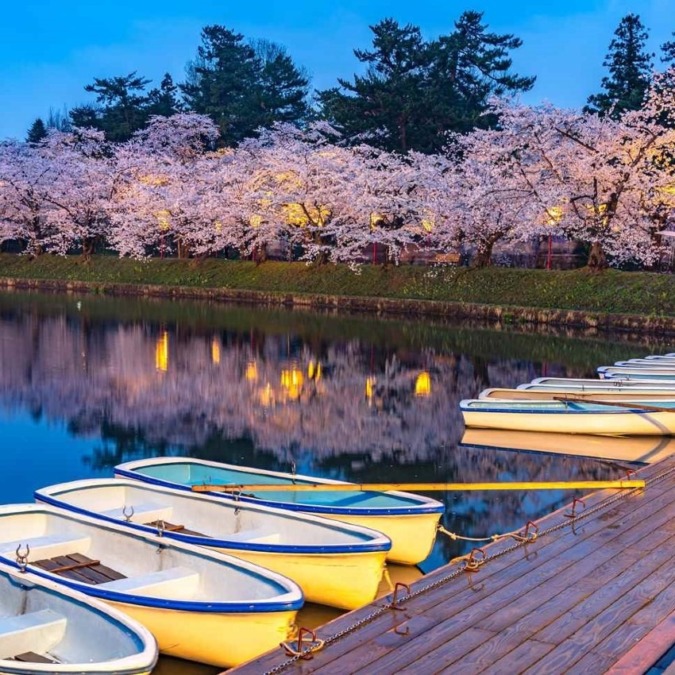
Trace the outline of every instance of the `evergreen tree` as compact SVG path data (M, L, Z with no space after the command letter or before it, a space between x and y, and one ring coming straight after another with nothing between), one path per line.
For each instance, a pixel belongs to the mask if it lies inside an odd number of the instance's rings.
M401 26L394 19L386 19L371 27L374 36L372 50L353 50L359 61L369 65L365 76L355 75L353 83L342 79L338 80L340 87L319 92L318 98L324 118L342 127L348 137L385 132L385 136L372 137L371 141L388 149L408 150L419 146L419 140L415 137L424 123L426 112L425 81L429 63L429 47L423 40L419 27L411 25Z
M174 82L170 74L166 73L161 82L159 88L154 88L148 93L147 100L147 107L145 111L146 117L157 115L168 117L179 112L181 108L180 102L178 96L178 87Z
M47 129L42 119L38 117L33 123L29 129L26 138L26 142L32 144L37 144L41 142L47 135Z
M127 75L108 78L95 78L93 84L85 86L85 91L96 94L96 105L79 106L71 111L71 121L74 126L89 126L104 131L109 141L126 141L138 130L142 128L147 120L149 100L144 88L151 81L132 73Z
M265 42L252 45L245 42L243 36L222 26L214 25L202 29L202 44L198 47L196 59L188 64L186 81L180 88L187 105L194 112L209 115L220 128L223 142L228 145L232 145L254 134L259 127L271 125L275 121L298 123L303 121L308 111L306 100L308 79L281 47Z
M254 50L244 42L244 36L217 25L205 27L202 31L202 43L198 48L196 61L188 65L189 79L180 87L188 107L196 113L209 115L220 128L223 140L226 144L231 145L243 139L259 126L260 110L257 100L257 62Z
M641 108L645 94L649 86L653 55L645 51L648 32L637 14L627 14L621 21L610 44L608 53L603 64L608 69L610 74L602 79L602 92L590 96L584 111L603 115L608 114L617 119L625 110L636 110Z
M309 107L307 103L309 80L307 73L296 65L283 47L267 40L260 40L251 43L256 55L259 67L260 102L263 112L261 126L268 127L277 122L300 123L309 116Z
M345 130L347 137L370 132L373 143L388 150L438 152L445 145L447 131L463 132L494 122L483 116L490 96L530 90L534 83L534 77L522 77L511 73L510 51L521 46L521 40L512 35L499 35L488 31L480 12L464 12L455 24L453 32L432 42L425 42L418 27L410 25L402 27L393 19L387 19L370 28L374 34L372 51L355 50L355 56L369 67L365 76L355 76L353 82L339 80L340 87L320 92L318 97L323 117Z

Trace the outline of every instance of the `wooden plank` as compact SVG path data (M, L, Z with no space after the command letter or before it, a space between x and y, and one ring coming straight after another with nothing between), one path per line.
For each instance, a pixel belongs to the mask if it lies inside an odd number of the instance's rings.
M621 598L611 603L603 612L596 613L592 608L584 621L581 614L591 603L590 601L578 606L578 611L574 611L550 625L546 630L550 633L554 626L559 632L558 640L562 640L558 646L533 666L532 673L540 672L542 668L568 668L591 651L598 653L598 646L643 606L669 586L672 580L672 569L666 566L654 572L641 582L625 593ZM648 629L642 624L641 629L642 635L638 635L638 639L647 633ZM658 623L663 617L654 616L654 623ZM566 616L575 615L569 622ZM602 597L600 592L593 597ZM570 632L577 625L577 630Z
M614 662L608 670L606 675L632 675L637 672L644 673L652 666L663 656L673 643L675 639L675 611L673 611L625 653L619 660Z
M177 532L181 534L204 537L208 536L201 533L187 528L181 524L173 524L169 522L165 521L161 521L163 524L163 528L168 532ZM152 522L145 523L145 525L156 528L159 528L160 524L160 521L150 521Z
M44 559L34 562L33 564L47 571L51 572L63 566L63 564L56 559ZM87 578L77 570L64 571L59 575L71 580L86 584L90 583Z
M106 578L102 582L127 578L125 575L99 562L99 563L91 569ZM76 561L82 561L91 560L82 554L76 553L74 554L70 554L69 557Z
M34 652L26 652L14 656L12 660L29 663L54 664L58 664L59 661Z

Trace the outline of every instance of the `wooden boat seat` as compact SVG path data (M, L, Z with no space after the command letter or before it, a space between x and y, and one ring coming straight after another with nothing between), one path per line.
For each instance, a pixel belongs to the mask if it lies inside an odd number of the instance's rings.
M57 664L61 663L57 660L34 652L24 652L26 653L19 654L10 659L15 661L31 663L52 664Z
M98 560L94 560L82 554L72 553L66 556L59 556L49 559L38 560L34 564L44 570L83 583L94 585L125 578L123 574L104 565Z
M165 596L174 599L188 599L194 596L200 585L200 573L184 567L177 566L161 570L105 583L99 586L103 589L117 592L138 594L154 597L161 597Z
M21 552L25 553L27 544L30 548L29 561L31 562L37 558L51 558L62 555L66 555L71 552L76 551L86 552L92 543L90 537L65 534L52 534L38 537L29 537L18 540L6 542L0 542L0 553L14 560L17 547L20 547Z
M126 506L126 512L128 516L132 507L134 513L131 517L131 522L138 523L144 523L150 521L165 520L170 520L172 515L173 507L151 502L142 502L144 503L130 504ZM100 511L101 515L123 521L126 519L125 510L123 507Z
M281 539L280 533L272 528L268 525L263 525L256 528L249 529L234 533L229 533L223 537L223 539L241 542L258 543L280 543Z
M49 609L44 609L19 615L0 618L0 659L12 658L27 652L46 652L58 645L64 638L68 619Z
M95 560L79 553L71 553L66 556L58 556L41 560L36 560L33 564L46 571L86 584L101 584L118 579L124 579L125 575L102 564L100 560Z
M195 536L204 537L210 536L187 528L181 524L174 524L167 521L161 521L166 532L177 532L181 534L191 535ZM159 527L160 521L157 520L145 523L146 526L157 528Z

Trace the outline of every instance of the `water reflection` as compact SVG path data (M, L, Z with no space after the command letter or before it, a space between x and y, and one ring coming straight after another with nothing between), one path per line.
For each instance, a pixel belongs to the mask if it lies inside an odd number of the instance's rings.
M533 449L530 441L508 442L502 439L462 444L463 427L457 403L487 387L509 387L542 375L589 377L597 365L665 349L657 343L645 344L624 335L614 338L560 334L535 335L463 325L283 312L197 303L0 293L0 471L6 501L30 501L34 489L42 485L89 476L110 475L114 464L142 457L177 454L286 471L295 463L299 472L358 481L467 481L601 479L623 475L619 467L596 459L517 451ZM433 493L447 505L442 524L452 531L475 538L512 530L570 501L570 492ZM471 544L440 537L421 570L428 571L467 551ZM206 674L214 671L164 659L157 672Z
M19 454L35 461L30 476L12 486L17 498L30 498L28 487L85 475L107 475L116 463L139 457L180 454L288 471L293 462L301 472L362 481L459 481L593 479L618 475L618 468L590 459L508 452L508 444L490 442L491 448L462 445L463 426L457 403L487 387L509 387L544 374L590 376L595 365L650 352L650 346L627 340L530 335L415 321L381 321L185 303L0 293L0 397L2 438L21 435L21 447L7 447L0 460L16 473ZM435 495L446 501L445 527L474 537L516 527L563 504L570 496L559 492ZM429 569L466 550L462 543L440 540L423 569ZM60 455L63 461L55 468L53 458ZM47 462L47 447L54 448Z

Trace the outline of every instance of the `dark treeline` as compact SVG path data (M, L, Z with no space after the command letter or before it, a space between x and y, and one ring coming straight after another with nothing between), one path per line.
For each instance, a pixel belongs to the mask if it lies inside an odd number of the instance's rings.
M372 26L372 48L353 51L364 70L326 90L311 92L309 73L294 61L283 46L266 40L253 41L221 25L205 26L194 59L187 64L185 80L177 84L167 72L157 87L137 72L106 78L97 78L83 88L96 96L95 101L63 113L50 111L48 119L36 118L27 133L28 142L39 142L50 128L91 127L105 132L109 141L126 141L155 115L169 116L183 110L209 115L220 129L222 146L234 146L244 138L254 136L257 129L283 121L301 126L315 119L328 121L348 139L366 142L390 151L436 153L445 147L448 132L463 132L495 125L495 117L485 114L491 97L518 94L533 88L535 77L513 73L511 54L523 44L517 36L490 32L481 12L465 11L454 23L452 31L433 40L426 40L417 26L386 19ZM657 56L647 51L648 32L637 14L629 14L620 21L603 64L609 73L601 81L600 91L589 96L585 112L614 116L641 106ZM664 43L659 61L667 64L675 61L675 40Z

